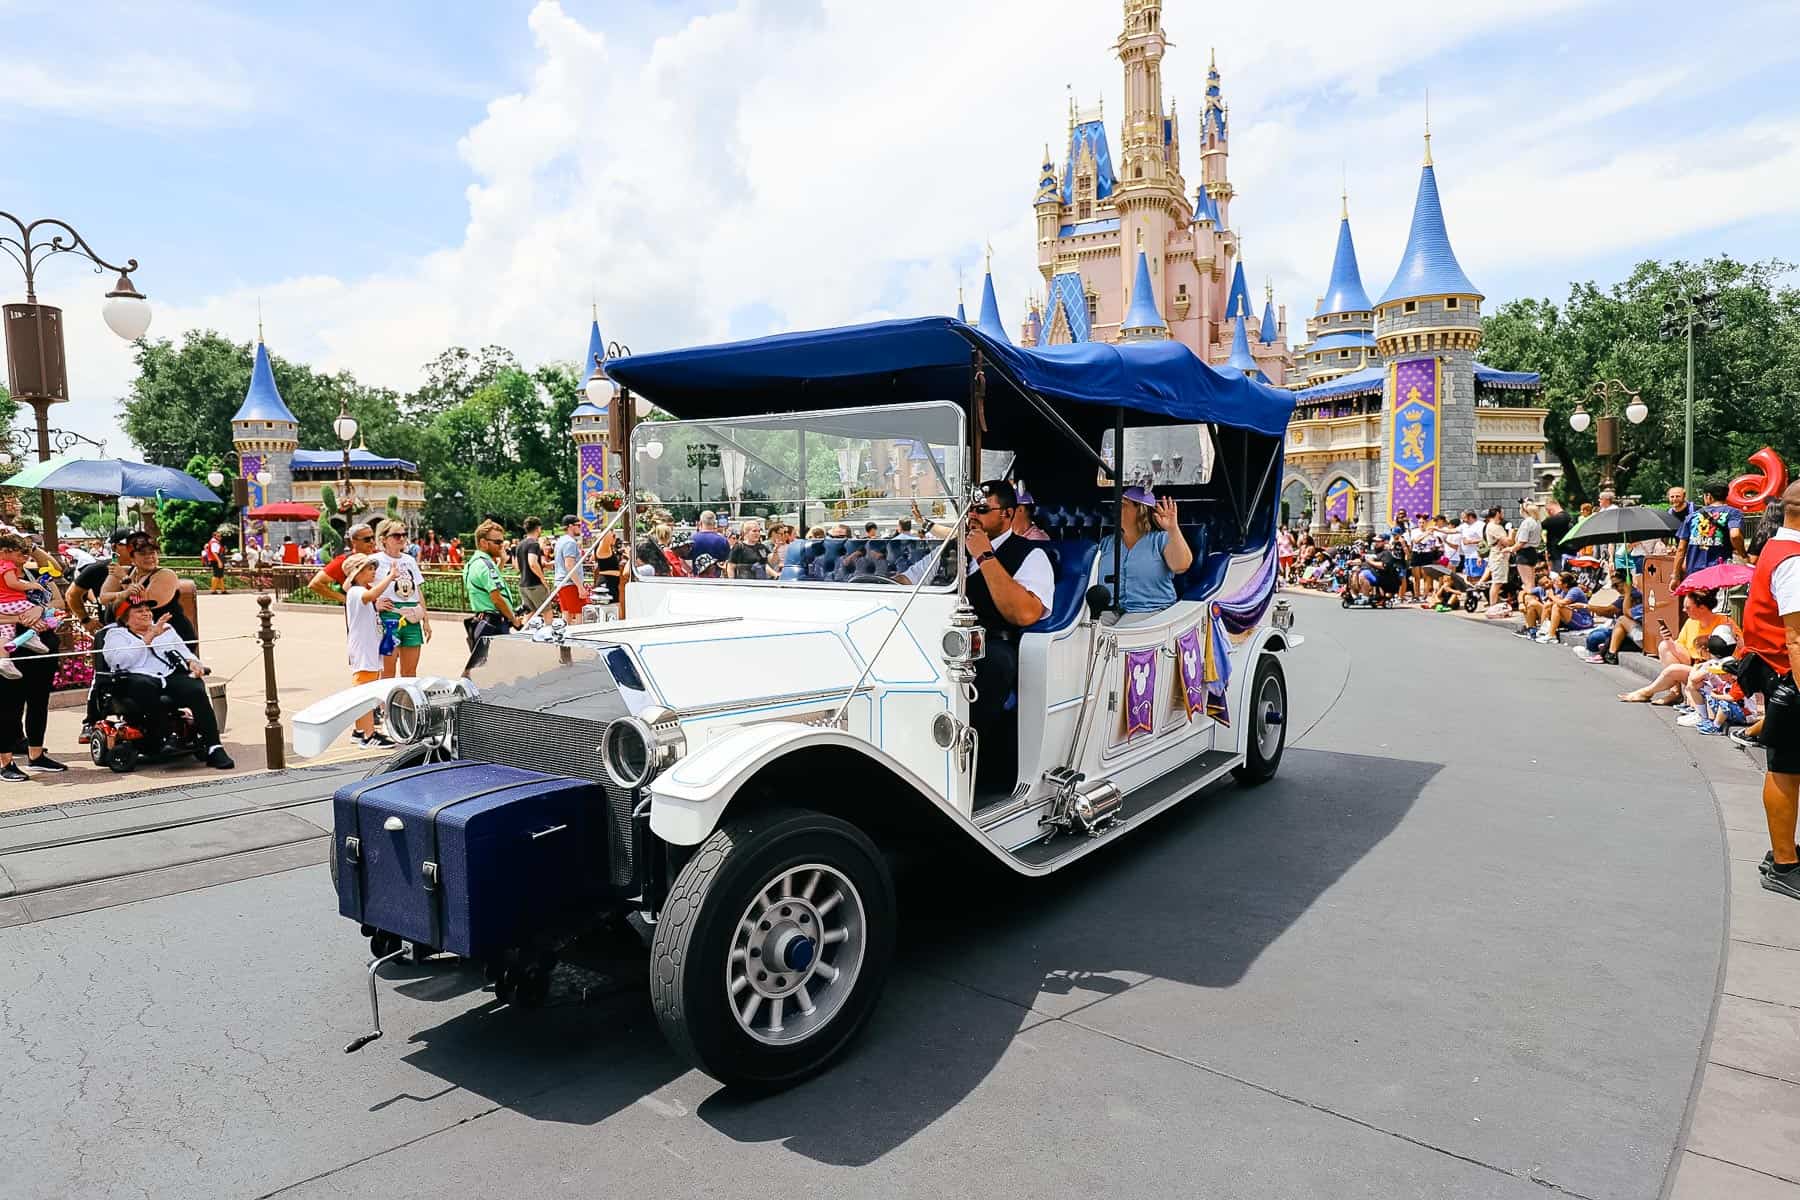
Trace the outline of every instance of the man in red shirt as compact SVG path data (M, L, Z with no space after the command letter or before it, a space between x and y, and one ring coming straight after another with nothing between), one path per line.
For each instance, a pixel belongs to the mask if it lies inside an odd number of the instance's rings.
M1763 888L1800 900L1800 852L1796 848L1796 826L1800 813L1800 690L1795 689L1794 666L1800 663L1800 481L1789 486L1781 498L1783 525L1759 553L1743 620L1743 656L1739 675L1743 691L1763 694L1766 703L1761 741L1768 751L1763 797L1772 850L1764 859Z
M345 576L344 571L345 560L351 553L373 555L377 548L373 529L366 523L357 523L346 532L346 546L314 575L308 585L309 589L328 602L341 605L344 601Z

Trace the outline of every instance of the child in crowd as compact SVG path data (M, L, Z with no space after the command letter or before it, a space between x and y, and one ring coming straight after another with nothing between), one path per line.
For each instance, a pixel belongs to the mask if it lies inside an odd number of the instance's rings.
M344 562L347 658L356 687L382 678L383 657L380 651L383 635L382 623L377 611L378 603L393 584L399 573L390 573L379 583L374 582L377 564L373 555L350 554ZM357 744L369 747L392 747L395 743L376 728L372 711L357 719L352 737Z
M1696 732L1712 735L1724 735L1731 725L1748 724L1751 720L1746 711L1746 697L1737 679L1738 661L1733 657L1737 646L1728 629L1710 636L1705 647L1710 658L1699 667L1697 685L1700 705L1695 722Z
M35 547L28 539L12 534L0 534L0 678L15 679L21 678L17 665L10 660L14 653L46 653L47 647L30 627L42 621L54 629L59 622L57 615L49 610L54 598L26 571L25 562L35 557Z

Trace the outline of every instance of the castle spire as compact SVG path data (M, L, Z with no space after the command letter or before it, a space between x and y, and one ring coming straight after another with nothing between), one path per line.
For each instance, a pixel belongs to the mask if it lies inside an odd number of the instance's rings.
M587 349L587 356L583 364L580 376L584 382L595 374L605 357L605 343L597 322L597 303L594 309Z
M1376 303L1380 307L1399 301L1440 296L1483 296L1458 263L1448 237L1435 178L1435 168L1428 162L1422 169L1409 235L1399 268L1388 288Z
M1321 298L1315 316L1323 316L1351 312L1363 312L1372 308L1361 280L1347 212L1347 198L1346 194L1331 272L1325 296Z
M1130 341L1166 340L1170 335L1166 324L1159 310L1145 252L1140 249L1129 309L1121 326L1121 339Z
M273 377L270 357L259 333L250 383L244 400L232 418L233 422L261 422L282 423L297 427L298 421L282 399Z
M1277 337L1277 322L1272 300L1272 282L1265 282L1265 306L1261 320L1259 335L1261 343L1266 345L1273 344Z
M1252 304L1248 291L1241 256L1235 265L1231 284L1228 293L1224 316L1227 320L1247 318L1252 315Z
M964 290L960 279L957 291L958 299L956 314L957 321L967 324L967 320L964 302Z
M1262 375L1256 364L1248 343L1245 322L1238 321L1235 328L1232 352L1226 364L1253 379L1261 379Z
M1428 168L1434 166L1431 152L1431 137L1429 111L1429 89L1426 89L1425 96L1424 152L1423 165Z
M986 273L980 314L977 324L977 328L994 340L1010 345L1012 343L1005 330L998 305L991 272L991 247L989 248L990 268Z

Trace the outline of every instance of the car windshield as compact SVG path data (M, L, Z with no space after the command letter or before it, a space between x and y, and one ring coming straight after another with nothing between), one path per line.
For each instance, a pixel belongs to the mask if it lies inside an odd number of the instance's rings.
M960 407L947 402L697 421L645 421L633 432L634 482L639 495L636 574L804 582L843 582L845 573L899 575L898 561L932 540L931 523L950 520L969 485L964 417ZM784 552L791 543L806 543L813 552L804 559Z

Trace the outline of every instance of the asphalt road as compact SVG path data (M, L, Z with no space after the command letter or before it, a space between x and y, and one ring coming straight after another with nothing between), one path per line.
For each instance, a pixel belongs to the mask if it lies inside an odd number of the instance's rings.
M387 1038L351 1057L340 1047L364 1028L363 943L335 913L323 866L0 930L0 1127L7 1130L0 1197L820 1196L1423 1197L1656 1197L1679 1135L1715 992L1724 923L1724 852L1713 802L1661 725L1612 702L1606 683L1563 652L1525 646L1451 618L1296 600L1306 645L1288 659L1298 741L1270 786L1212 791L1045 885L1015 886L942 877L911 887L900 962L878 1015L852 1054L826 1076L778 1097L744 1102L677 1064L662 1043L636 977L564 972L545 1011L499 1009L470 971L422 967L384 988Z

